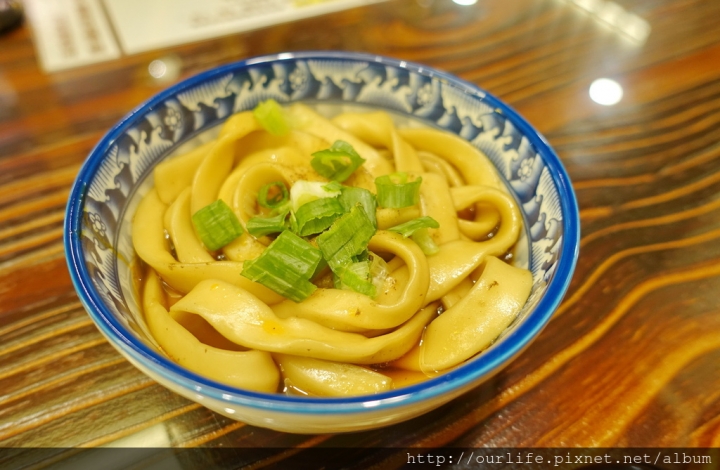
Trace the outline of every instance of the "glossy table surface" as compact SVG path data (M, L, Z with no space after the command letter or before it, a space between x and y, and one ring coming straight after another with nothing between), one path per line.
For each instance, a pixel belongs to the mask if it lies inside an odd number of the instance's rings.
M292 459L294 447L575 447L720 447L720 25L720 2L713 0L631 0L576 2L609 8L618 5L650 25L648 37L636 39L572 2L560 0L483 0L472 6L461 6L446 0L394 0L217 39L141 54L49 75L40 69L27 24L0 36L0 447L89 447L107 445L205 447L285 448L278 459ZM473 391L424 416L383 429L347 435L291 435L255 428L216 414L161 387L129 364L104 340L80 304L71 283L62 244L62 225L67 194L82 161L101 136L127 112L168 85L147 74L150 61L171 56L181 65L180 79L221 64L269 52L327 49L369 52L427 64L474 82L510 104L546 136L570 173L580 206L582 243L576 272L565 300L539 339L503 372ZM598 77L614 79L625 91L617 105L602 105L590 99L589 87ZM384 466L400 465L390 452Z

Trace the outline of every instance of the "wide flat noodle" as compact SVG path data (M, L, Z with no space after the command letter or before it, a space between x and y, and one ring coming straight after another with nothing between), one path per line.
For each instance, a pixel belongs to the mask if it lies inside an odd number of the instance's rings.
M468 294L432 322L425 331L420 349L420 366L423 371L432 372L444 370L457 365L485 349L511 324L529 296L532 286L532 276L529 271L513 267L494 257L488 257L483 272Z
M189 293L172 306L170 310L194 313L206 319L214 328L231 341L249 348L306 357L359 364L373 364L391 361L405 354L419 339L424 327L435 316L436 304L422 309L403 325L390 333L370 338L360 334L338 331L303 318L278 318L268 306L246 290L221 281L208 280L200 283Z
M458 224L458 218L453 199L446 181L441 176L431 173L422 173L423 179L420 190L422 215L431 217L437 221L439 225L439 229L430 229L430 233L436 243L440 245L460 238L460 230Z
M246 157L233 169L231 174L224 181L217 198L222 199L228 206L233 207L239 181L256 165L279 165L283 172L278 175L280 180L290 184L300 179L307 179L315 177L309 163L310 158L301 154L297 149L290 147L280 147L276 148L269 148L260 150Z
M516 242L522 227L522 216L516 203L511 197L502 191L488 186L472 185L451 188L450 193L454 204L455 210L459 211L474 205L481 211L483 206L492 208L489 213L479 213L473 221L465 220L459 220L459 230L471 239L484 239L496 226L500 229L492 236L496 240L502 240L501 243L508 249Z
M304 301L297 303L287 300L274 305L273 309L280 318L296 317L314 320L324 325L343 330L360 331L367 329L376 329L393 328L405 322L424 304L429 281L427 259L416 244L412 241L392 232L378 231L368 246L370 251L393 253L405 262L407 274L396 273L396 277L403 276L403 282L390 288L399 295L386 295L392 303L384 303L382 297L375 299L363 294L348 290L320 288Z
M153 171L156 188L160 198L164 203L169 205L183 190L191 185L196 171L202 161L210 150L216 144L213 140L200 146L185 154L165 160L158 164Z
M219 138L209 151L196 170L192 183L191 206L193 214L216 200L223 182L231 171L235 158L235 142L250 132L260 128L251 111L247 111L233 116L225 125Z
M196 234L191 220L190 207L190 203L191 189L188 187L179 195L166 212L166 228L174 247L178 260L183 263L206 263L215 261L202 244Z
M407 141L417 149L427 151L441 157L460 170L468 184L491 186L500 189L503 185L495 168L487 157L481 152L466 141L450 133L432 129L407 128L398 130L399 134Z
M216 139L155 167L155 188L142 199L133 221L132 236L137 255L154 270L146 286L144 308L153 335L173 359L192 370L228 384L255 390L276 391L279 372L270 355L281 365L285 384L301 393L324 396L368 394L412 383L461 363L491 344L514 318L507 305L523 305L529 292L530 273L499 261L517 241L522 227L521 212L489 160L474 146L450 133L424 128L396 128L393 118L386 112L340 114L329 120L301 103L283 108L293 129L284 136L274 136L263 130L250 111L235 114L223 124ZM266 184L281 182L289 189L299 180L327 182L311 167L312 153L329 148L338 139L349 143L367 161L342 183L376 192L375 177L401 171L422 179L419 204L399 209L378 208L376 214L378 230L367 249L385 258L385 280L372 279L379 291L375 298L350 290L334 288L331 275L316 276L317 291L298 304L241 275L244 261L258 258L272 241L274 236L253 237L247 231L215 253L207 250L197 236L191 220L192 213L219 199L227 203L245 229L248 219L275 214L257 203L257 193ZM439 229L428 229L440 252L426 256L414 241L386 229L426 215L439 222ZM222 370L241 358L253 358L248 369L268 376L244 387L238 372ZM391 363L390 378L359 365ZM164 301L160 277L175 303ZM446 311L438 318L436 312L441 301ZM477 311L487 312L491 317L473 315ZM426 326L425 340L418 342ZM218 365L202 365L214 359ZM196 353L197 344L206 349Z
M239 176L236 183L231 206L243 225L246 226L248 220L257 214L257 194L262 187L268 184L276 182L281 182L288 188L297 180L294 176L294 171L290 168L280 164L264 163L258 163L245 169Z
M263 351L230 351L216 348L202 343L172 318L163 305L163 294L158 277L151 271L146 282L143 297L145 315L151 334L169 357L182 366L200 375L235 387L262 392L277 392L280 374L270 354Z
M203 279L221 279L247 289L267 303L275 303L283 299L280 295L261 285L253 282L240 275L242 268L242 263L227 261L216 261L205 263L181 263L176 260L169 251L164 236L163 215L167 207L159 198L155 190L151 190L143 199L139 205L133 220L132 231L133 245L139 257L150 266L172 287L182 293L188 292Z
M410 206L398 209L390 208L378 208L376 214L378 229L385 230L422 216L421 208L417 205L413 206Z
M500 215L500 225L498 230L491 238L481 241L456 240L440 246L440 253L428 258L428 264L430 280L426 301L430 302L438 299L447 294L482 263L487 256L501 256L511 248L518 238L522 225L522 220L519 210L513 203L512 199L495 189L482 186L465 186L451 189L456 209L461 209L475 202L486 201L498 203L496 207Z
M317 113L307 106L302 104L297 103L290 106L288 110L294 121L299 128L304 131L332 142L336 140L342 140L351 144L361 157L365 159L364 168L375 177L385 174L394 172L393 166L385 159L371 146L347 132L341 129L328 120Z
M282 369L287 384L303 392L318 396L333 396L337 397L372 394L392 389L393 381L387 376L358 365L327 361L312 358L279 354L273 356Z
M331 122L362 140L377 146L382 146L391 151L395 166L395 171L402 172L423 172L424 168L415 149L404 140L397 131L391 118L386 112L375 112L371 113L344 113L335 117Z
M445 160L427 151L419 151L418 155L426 172L433 172L444 177L449 186L453 187L465 185L465 181L455 168Z

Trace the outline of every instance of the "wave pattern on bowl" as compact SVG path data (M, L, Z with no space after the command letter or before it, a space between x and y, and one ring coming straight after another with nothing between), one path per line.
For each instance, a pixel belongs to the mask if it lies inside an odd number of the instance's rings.
M338 59L316 60L291 59L270 64L259 63L237 73L226 74L168 96L134 125L126 129L109 150L110 158L103 161L96 177L89 186L84 206L82 242L86 262L92 281L106 303L115 307L126 325L136 331L141 328L135 320L123 291L130 292L130 276L119 276L118 258L128 261L133 252L128 240L118 240L120 224L134 190L162 157L179 144L196 134L214 126L235 112L251 109L259 102L271 98L280 102L307 101L362 104L408 113L428 123L460 135L485 153L509 183L512 191L521 204L533 249L528 261L535 280L534 299L541 297L542 289L554 272L563 238L561 208L558 193L547 168L532 145L501 112L468 92L423 69L400 68L370 61L360 62ZM118 256L111 248L117 240ZM535 301L525 306L526 311L533 308Z

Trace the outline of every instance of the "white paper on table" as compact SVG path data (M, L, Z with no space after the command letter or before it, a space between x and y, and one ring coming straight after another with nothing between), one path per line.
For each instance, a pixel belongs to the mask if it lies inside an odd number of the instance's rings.
M203 40L331 12L377 2L382 0L185 0L104 0L105 7L113 24L123 51L129 54Z
M24 0L25 9L33 34L35 45L42 68L48 73L119 58L123 53L133 54L217 37L378 2L385 0Z
M47 72L52 72L113 59L120 57L121 53L99 0L24 0L24 7L32 30L35 45L42 68Z

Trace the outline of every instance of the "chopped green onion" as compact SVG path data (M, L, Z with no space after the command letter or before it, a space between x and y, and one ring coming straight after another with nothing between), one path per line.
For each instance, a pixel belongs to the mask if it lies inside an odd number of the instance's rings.
M375 181L377 189L377 200L379 205L386 208L401 208L416 205L419 201L419 189L423 178L419 177L413 181L408 181L408 174L403 172L393 173L394 174L379 176Z
M335 198L340 196L341 192L339 188L337 189L331 187L331 183L307 181L303 180L297 180L292 186L290 190L290 198L292 209L295 213L304 204L322 198Z
M322 275L322 274L328 267L328 265L324 258L321 257L321 259L315 271L311 277L310 279L314 281L318 279L318 277Z
M276 209L288 201L289 197L288 191L284 183L280 181L275 182L264 185L260 188L257 199L259 204L264 207L272 209Z
M337 274L333 273L332 275L333 285L335 289L339 289L348 290L342 283L342 282L340 278Z
M253 115L260 125L269 133L276 136L281 136L287 134L289 131L289 126L284 115L283 108L273 99L269 99L257 105L253 111Z
M346 212L349 212L352 208L358 204L361 204L367 215L374 227L377 227L376 211L377 207L377 202L374 195L366 189L357 187L343 187L339 200Z
M313 157L311 161L311 165L316 172L322 176L334 181L343 182L358 168L366 161L355 151L351 144L341 140L336 140L329 149L312 153Z
M353 256L357 256L366 249L370 240L376 231L370 220L363 209L357 206L334 222L330 228L317 237L317 244L329 266L336 274L345 266L353 262Z
M216 201L202 208L192 215L191 219L197 234L201 241L209 250L214 251L223 247L242 235L243 229L237 217L229 206L223 200L216 200Z
M246 224L247 231L255 237L260 237L271 234L282 232L288 228L287 217L289 211L287 210L275 216L269 217L251 217Z
M411 237L413 241L415 241L421 249L425 255L433 255L439 253L439 248L432 238L427 228L421 228L423 229L416 230Z
M376 286L371 282L370 265L370 261L366 260L349 264L341 270L339 274L334 274L334 283L336 288L343 289L348 289L373 297L376 295Z
M336 181L331 181L323 186L323 188L327 191L331 191L331 192L343 190L343 185L340 183Z
M311 295L317 288L317 287L308 280L290 271L285 272L281 275L276 275L272 271L250 264L252 260L246 260L241 274L249 279L265 286L284 297L296 302L301 302Z
M293 270L303 277L310 279L314 274L321 261L322 257L320 250L305 240L289 231L285 230L276 239L264 252L274 245L275 247L270 254L277 252Z
M431 217L427 216L423 216L393 227L387 230L402 234L405 238L410 237L415 241L426 255L432 255L438 252L439 248L430 235L428 228L439 228L439 223Z
M405 238L412 236L414 232L423 228L439 228L439 223L431 217L427 216L423 216L398 225L390 228L387 230L402 234Z
M333 222L345 212L342 205L337 198L321 198L307 203L300 206L298 210L294 213L294 231L301 236L306 236L319 233L331 226Z
M369 252L370 268L370 275L371 281L376 288L376 292L381 290L384 286L388 274L388 266L386 261L381 257L375 253Z
M257 259L244 261L242 275L271 289L279 294L296 302L302 301L314 292L317 287L309 281L317 270L322 258L320 250L286 229L263 252Z
M353 262L357 262L370 260L369 259L369 250L366 248L357 255L352 257Z

